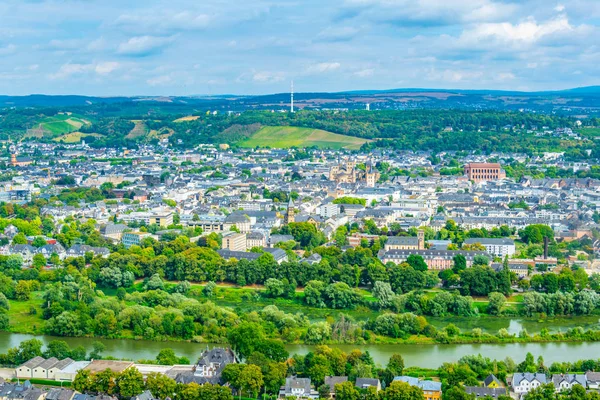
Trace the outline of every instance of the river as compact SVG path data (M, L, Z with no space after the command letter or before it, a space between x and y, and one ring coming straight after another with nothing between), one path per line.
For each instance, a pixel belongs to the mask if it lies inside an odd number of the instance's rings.
M600 353L600 342L588 342L584 343L535 343L495 344L462 344L410 345L406 344L388 345L330 345L348 352L356 348L369 352L377 364L385 365L392 354L397 353L402 355L407 366L418 366L428 368L435 368L445 362L453 362L466 355L481 354L492 359L503 359L509 356L518 362L523 360L526 353L531 352L535 357L542 355L547 366L556 361L575 361L581 359L597 358ZM8 348L18 346L20 342L33 338L38 338L45 344L52 340L64 340L72 347L83 346L90 352L94 341L101 341L106 347L104 355L133 360L148 359L154 359L160 350L167 347L173 349L178 355L187 357L192 361L196 360L203 350L217 345L185 342L164 342L124 339L66 338L0 332L0 353L4 353ZM314 349L314 346L304 345L287 345L286 347L290 354L305 354Z

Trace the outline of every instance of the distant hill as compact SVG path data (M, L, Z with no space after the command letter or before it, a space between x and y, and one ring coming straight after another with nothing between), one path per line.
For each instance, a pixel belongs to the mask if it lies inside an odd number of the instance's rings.
M366 90L324 93L295 93L295 104L298 110L303 109L365 109L368 102L372 110L435 109L498 110L520 110L573 113L588 110L600 113L600 85L562 90L533 92L490 90L435 89L429 88L403 88L384 90ZM144 115L159 107L162 112L174 114L193 114L206 111L287 110L289 106L290 94L285 92L263 95L240 95L194 96L179 97L175 96L100 97L71 95L57 96L46 95L14 96L0 96L0 107L53 107L57 108L72 107L103 107L117 115L125 110L129 114Z

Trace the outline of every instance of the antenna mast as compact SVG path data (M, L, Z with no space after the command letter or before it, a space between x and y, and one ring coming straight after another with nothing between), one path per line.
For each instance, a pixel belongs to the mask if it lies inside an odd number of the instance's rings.
M290 112L293 113L294 113L294 92L293 79L291 82L291 93Z

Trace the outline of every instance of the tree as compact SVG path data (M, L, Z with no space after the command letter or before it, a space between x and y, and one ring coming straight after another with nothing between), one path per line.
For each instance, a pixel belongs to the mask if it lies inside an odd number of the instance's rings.
M116 387L115 374L112 370L108 369L92 375L93 387L93 391L100 393L112 395L115 391Z
M93 382L90 370L80 369L77 373L71 385L73 389L74 389L82 393L84 393L92 390L93 386Z
M27 244L28 243L27 238L24 233L20 232L14 236L12 242L13 245L23 244Z
M261 326L252 322L242 322L242 323L228 332L228 340L231 346L243 360L244 359L252 354L256 345L264 339L265 335Z
M349 381L344 382L336 384L335 387L335 398L338 400L360 400L361 396L355 385Z
M453 258L453 267L452 269L455 274L458 274L467 268L467 264L466 257L462 254L456 254Z
M487 310L488 314L493 315L498 315L501 313L502 309L506 301L506 297L501 293L495 292L489 293L489 300Z
M419 271L424 272L428 270L428 267L422 256L415 254L410 254L407 258L406 262L412 267L416 270Z
M116 379L117 390L121 397L126 398L131 398L143 392L144 390L144 381L143 376L136 367L130 367L123 371L119 375Z
M105 350L105 346L102 342L98 341L96 341L92 343L92 351L89 356L92 360L96 359L100 359L102 358L102 354Z
M161 400L163 400L168 397L173 398L177 385L175 381L171 378L163 374L154 372L148 375L146 381L146 389L150 391L154 396Z
M376 281L373 287L372 293L374 297L378 300L378 304L380 308L386 308L390 306L392 302L392 300L395 295L391 288L390 283L386 282Z
M405 366L403 358L400 354L393 354L390 358L387 367L387 369L391 371L394 376L398 376L403 375L403 371Z
M405 382L399 381L393 381L385 390L385 400L424 400L423 391L419 388L415 386L412 386Z
M34 247L39 248L44 246L47 244L46 240L42 237L40 236L36 236L38 237L35 237L31 244Z
M42 352L41 350L42 346L42 342L37 339L32 339L21 342L18 348L17 364L21 364L33 358L38 356L42 356Z
M54 357L60 360L71 357L71 350L67 342L59 340L53 340L47 344L46 349L43 356L46 358Z
M42 254L38 253L33 256L32 262L32 266L35 268L42 268L46 266L47 265L47 261L45 257Z
M156 358L156 360L157 364L162 365L173 365L178 364L180 363L180 359L175 353L173 349L169 348L164 348L159 352Z
M273 278L269 278L265 283L265 287L267 296L276 298L283 296L287 289L286 285L282 281L278 279Z
M202 290L204 296L207 297L213 297L215 293L217 286L215 282L209 280Z
M248 394L250 394L254 397L256 397L260 389L263 385L263 375L261 370L258 366L249 364L245 366L241 371L238 377L238 384L241 390L245 391Z

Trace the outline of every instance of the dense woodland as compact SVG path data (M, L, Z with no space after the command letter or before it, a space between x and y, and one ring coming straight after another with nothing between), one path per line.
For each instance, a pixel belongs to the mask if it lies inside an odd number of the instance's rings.
M575 119L567 116L529 113L494 111L431 110L381 111L374 112L358 111L339 112L327 111L300 111L294 114L263 111L248 111L241 113L210 115L197 113L198 119L174 122L177 118L193 112L177 106L169 107L162 106L140 108L128 105L121 108L113 104L64 109L54 108L10 109L0 114L0 131L10 134L12 138L23 135L27 129L35 128L44 117L54 116L58 112L71 111L91 122L78 129L84 133L96 133L102 136L87 136L86 141L94 147L131 147L140 143L158 141L158 135L127 136L135 127L133 120L142 121L147 132L170 133L169 140L173 145L186 148L203 143L235 143L251 135L263 126L273 126L284 125L323 129L336 133L370 139L381 139L367 146L419 151L475 150L487 153L498 151L534 154L539 152L565 149L570 156L577 159L588 157L584 150L592 149L597 158L595 142L573 143L554 137L538 137L525 131L531 129L575 127ZM587 126L596 127L600 125L598 118L591 118L584 121ZM53 139L52 134L45 139Z

